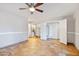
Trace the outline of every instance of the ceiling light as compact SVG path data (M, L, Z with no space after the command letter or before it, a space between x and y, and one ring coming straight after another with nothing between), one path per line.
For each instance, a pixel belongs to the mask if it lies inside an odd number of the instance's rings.
M33 12L36 10L34 9L36 8L32 7L28 9Z

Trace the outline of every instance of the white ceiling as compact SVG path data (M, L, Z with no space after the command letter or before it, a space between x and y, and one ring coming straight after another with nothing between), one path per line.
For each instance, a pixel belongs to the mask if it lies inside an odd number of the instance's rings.
M33 15L31 15L29 10L28 9L24 10L19 10L19 8L24 7L28 8L27 7L24 3L0 3L0 11L4 12L8 12L14 14L15 14L21 17L26 17L26 20L28 17L28 21L33 21L31 22L38 23L43 22L47 20L51 20L49 19L54 20L56 19L54 18L66 16L72 13L76 10L77 7L78 9L79 4L75 3L69 3L71 4L65 3L49 3L51 4L45 3L38 8L44 10L44 12L42 13L38 13L40 12L35 11Z

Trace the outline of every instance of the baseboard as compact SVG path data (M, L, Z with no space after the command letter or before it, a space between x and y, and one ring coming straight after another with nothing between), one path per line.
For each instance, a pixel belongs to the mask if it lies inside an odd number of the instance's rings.
M75 46L75 44L68 42L67 41L67 45L70 44L74 46Z

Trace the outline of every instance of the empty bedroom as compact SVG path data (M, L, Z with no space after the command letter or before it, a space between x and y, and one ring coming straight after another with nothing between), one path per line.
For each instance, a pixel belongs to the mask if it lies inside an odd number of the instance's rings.
M0 3L0 56L79 56L79 3Z

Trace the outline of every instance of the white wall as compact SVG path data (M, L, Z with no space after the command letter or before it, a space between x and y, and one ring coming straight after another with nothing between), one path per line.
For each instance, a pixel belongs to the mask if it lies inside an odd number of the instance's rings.
M65 43L63 44L67 44L67 19L64 19L60 21L59 24L59 36L60 42Z
M32 36L32 27L30 23L28 23L28 37Z
M27 39L27 19L19 16L15 14L10 13L6 11L0 11L0 48L5 47L9 45L17 43L23 41Z
M75 21L76 21L73 16L74 15L69 15L67 18L67 41L68 43L72 43L75 44Z
M47 40L48 34L48 32L47 23L44 23L40 24L40 36L42 40Z
M75 45L79 51L79 8L78 11L75 12L74 17L76 22L75 23L75 34L74 32L75 36Z
M68 38L69 42L74 43L77 49L79 50L79 9L77 9L75 13L74 11L73 18L71 15L68 19L68 35L69 37Z

